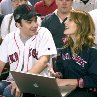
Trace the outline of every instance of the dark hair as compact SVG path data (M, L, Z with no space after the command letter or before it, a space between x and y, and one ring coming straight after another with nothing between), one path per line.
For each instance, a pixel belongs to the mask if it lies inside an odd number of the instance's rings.
M23 19L25 20L29 20L34 16L36 16L40 14L36 13L33 7L33 6L27 4L23 4L21 5L20 5L15 9L13 14L15 22L20 22L22 18Z

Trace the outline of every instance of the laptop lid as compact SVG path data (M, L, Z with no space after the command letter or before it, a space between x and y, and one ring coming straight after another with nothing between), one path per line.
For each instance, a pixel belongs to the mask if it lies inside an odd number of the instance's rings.
M74 86L68 87L64 88L66 87L59 89L59 88L54 77L50 77L49 79L49 77L45 77L41 75L33 74L29 74L17 72L11 71L11 73L18 87L22 93L30 93L42 96L51 97L61 97L66 95L71 92L71 91L75 89L75 88Z

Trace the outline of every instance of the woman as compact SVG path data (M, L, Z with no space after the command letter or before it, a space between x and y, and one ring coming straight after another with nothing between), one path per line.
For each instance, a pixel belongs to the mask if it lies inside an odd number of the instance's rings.
M64 46L62 50L59 58L56 62L57 71L55 72L61 72L62 76L62 79L58 79L57 77L57 82L59 86L72 85L76 85L77 88L67 96L65 97L97 97L97 89L96 91L97 85L97 51L94 47L93 49L94 43L94 33L95 29L94 24L89 14L85 12L79 11L73 11L75 10L71 11L70 15L68 18L65 23L65 29L64 33L66 37L65 36L64 42ZM56 73L53 74L57 75Z

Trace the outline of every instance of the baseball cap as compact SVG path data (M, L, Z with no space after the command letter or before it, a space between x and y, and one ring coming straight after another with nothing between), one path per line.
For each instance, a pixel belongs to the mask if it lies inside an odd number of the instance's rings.
M15 9L13 14L15 22L17 22L21 20L22 19L26 20L30 20L33 16L39 16L41 14L36 13L33 7L33 6L27 4L23 4L21 5L20 5Z

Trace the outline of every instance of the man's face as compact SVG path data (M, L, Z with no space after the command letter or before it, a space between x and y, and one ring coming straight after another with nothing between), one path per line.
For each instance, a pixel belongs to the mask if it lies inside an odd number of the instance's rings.
M38 23L37 22L37 17L35 16L33 17L29 20L30 21L22 19L21 22L22 23L19 23L20 27L19 25L20 31L25 37L31 37L36 34L37 34Z
M12 0L12 5L13 9L14 9L18 8L16 7L23 4L27 4L28 2L28 0Z
M63 14L70 12L70 11L72 8L72 6L73 0L56 0L56 4L58 7L58 11Z

